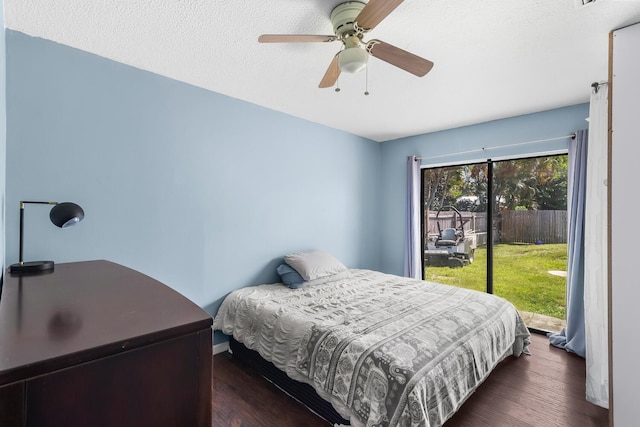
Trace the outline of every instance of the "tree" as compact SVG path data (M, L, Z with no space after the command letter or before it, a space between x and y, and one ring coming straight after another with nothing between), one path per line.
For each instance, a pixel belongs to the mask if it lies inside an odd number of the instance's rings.
M541 157L495 162L494 167L494 208L496 213L499 209L514 210L518 209L531 210L566 210L567 192L567 179L568 161L566 156L559 156Z
M441 210L442 207L452 203L455 199L454 194L458 193L463 181L458 167L447 167L443 168L433 168L423 170L422 183L423 181L424 215L424 241L428 241L429 227L429 212Z
M552 156L493 162L493 213L499 216L500 210L567 210L567 187L568 155ZM488 205L488 162L467 165L426 169L423 172L423 181L425 240L428 239L429 221L429 211L437 211L448 205L454 206L462 212L486 212Z
M458 198L456 206L460 211L479 212L486 212L488 200L488 170L487 163L480 163L476 164L462 166L464 178L464 185L461 197L475 196L478 199L472 203Z
M456 197L460 197L464 181L459 167L445 167L443 168L424 169L423 176L424 200L425 210L436 211L442 209L443 206L455 204Z
M568 156L564 155L562 156L554 156L545 158L543 165L543 170L540 171L537 190L536 201L540 210L567 210L568 168Z

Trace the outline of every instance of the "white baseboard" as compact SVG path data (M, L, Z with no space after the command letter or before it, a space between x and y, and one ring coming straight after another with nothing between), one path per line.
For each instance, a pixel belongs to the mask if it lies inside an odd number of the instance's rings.
M229 351L229 341L213 345L213 353L214 355L225 352Z

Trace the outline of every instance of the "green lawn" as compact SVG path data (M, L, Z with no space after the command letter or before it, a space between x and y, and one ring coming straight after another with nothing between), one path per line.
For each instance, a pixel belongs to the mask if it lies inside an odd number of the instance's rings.
M505 298L513 303L518 310L538 313L562 319L566 318L566 278L548 274L549 270L566 270L567 260L567 244L521 245L500 244L494 247L494 294ZM476 249L474 263L463 268L433 267L428 266L425 270L425 279L431 281L482 291L486 291L486 247Z

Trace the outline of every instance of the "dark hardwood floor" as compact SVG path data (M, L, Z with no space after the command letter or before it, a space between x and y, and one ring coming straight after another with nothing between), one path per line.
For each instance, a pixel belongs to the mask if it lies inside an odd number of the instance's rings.
M545 336L533 334L531 348L532 356L509 358L502 362L454 416L445 423L445 427L520 426L545 427L549 426L566 427L608 426L608 411L585 401L585 363L583 359L549 345ZM329 423L320 418L256 373L249 367L233 359L228 353L214 356L213 381L213 427L220 427L285 427L289 426L326 427Z

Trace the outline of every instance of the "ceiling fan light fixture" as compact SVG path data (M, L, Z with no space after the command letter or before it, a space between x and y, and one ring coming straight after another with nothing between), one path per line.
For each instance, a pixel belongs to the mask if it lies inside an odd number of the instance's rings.
M338 59L338 64L341 71L351 73L355 73L362 70L366 68L369 55L367 51L359 47L353 47L342 50L339 54Z

